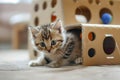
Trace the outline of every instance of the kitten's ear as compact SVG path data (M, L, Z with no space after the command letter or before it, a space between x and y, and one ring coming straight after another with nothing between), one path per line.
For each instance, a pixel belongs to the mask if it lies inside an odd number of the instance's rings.
M59 19L58 19L55 24L53 28L59 31L59 33L61 33L63 28L62 21Z
M36 34L40 31L39 30L37 27L29 26L28 28L29 30L32 34L34 38L36 38Z

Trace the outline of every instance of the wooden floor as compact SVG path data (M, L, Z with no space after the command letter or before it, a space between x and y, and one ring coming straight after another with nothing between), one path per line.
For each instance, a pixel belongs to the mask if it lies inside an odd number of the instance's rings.
M43 66L35 67L30 67L28 66L29 58L29 54L27 50L16 50L12 51L12 50L7 51L3 50L5 51L0 51L0 80L120 80L120 65L102 66L84 66L80 65L74 66L67 66L59 68L51 68Z

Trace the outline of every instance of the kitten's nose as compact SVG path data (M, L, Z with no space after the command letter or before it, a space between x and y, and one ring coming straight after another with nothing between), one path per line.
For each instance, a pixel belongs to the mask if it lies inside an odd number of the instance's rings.
M49 54L51 50L48 50Z

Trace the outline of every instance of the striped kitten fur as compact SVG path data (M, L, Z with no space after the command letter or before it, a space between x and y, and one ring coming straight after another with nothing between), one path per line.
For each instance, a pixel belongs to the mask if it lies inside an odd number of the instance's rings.
M32 39L33 43L33 46L35 49L39 54L38 58L35 60L30 61L29 64L31 66L41 66L46 65L50 67L59 67L71 64L72 63L81 63L81 42L78 38L78 37L73 34L69 32L66 32L62 24L61 20L58 20L54 23L45 25L36 27L29 27L30 32L31 30L33 41Z

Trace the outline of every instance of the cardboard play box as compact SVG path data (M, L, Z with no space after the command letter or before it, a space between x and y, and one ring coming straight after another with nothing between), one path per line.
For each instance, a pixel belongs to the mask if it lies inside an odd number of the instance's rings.
M76 24L78 25L73 25L67 26L66 30L78 29L82 31L82 51L83 65L98 65L115 64L120 64L120 36L119 38L120 30L120 25L111 25L95 24Z
M120 60L119 51L120 42L119 37L120 30L119 28L120 20L119 22L120 16L120 10L119 12L120 6L120 1L118 0L33 0L32 7L32 18L30 22L30 25L33 26L37 26L47 24L56 21L57 18L61 19L63 22L64 27L65 25L66 30L76 28L82 31L82 46L83 60L83 64L86 65L93 65L112 64L119 64ZM31 34L29 34L28 41L28 47L30 55L30 59L34 59L38 56L37 52L33 49L31 42ZM108 13L112 15L112 20L110 24L111 25L106 25L102 24L101 17L103 13ZM80 15L84 15L87 20L86 24L80 24L83 22L78 19ZM108 44L111 44L110 49L108 45ZM88 38L88 34L89 32L89 36ZM110 42L108 41L110 38ZM105 45L105 47L102 46ZM79 28L78 26L79 24ZM111 47L112 45L112 49ZM94 37L91 37L92 36Z

